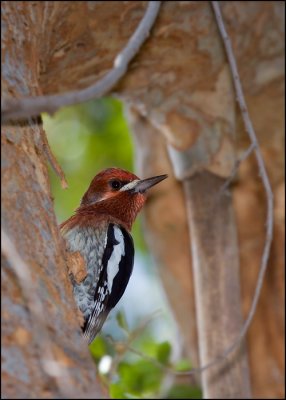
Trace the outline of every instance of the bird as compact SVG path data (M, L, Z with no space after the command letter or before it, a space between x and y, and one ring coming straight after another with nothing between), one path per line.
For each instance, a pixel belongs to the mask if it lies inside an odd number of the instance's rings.
M131 229L137 215L145 204L147 191L152 187L167 178L166 174L143 179L128 171L118 168L107 168L100 172L93 178L78 207L70 218L60 224L60 230L66 244L67 253L79 255L83 261L85 272L80 279L76 279L76 274L70 273L75 301L83 317L82 329L84 338L91 343L101 329L109 313L118 303L125 291L132 273L134 260L134 244L131 234Z

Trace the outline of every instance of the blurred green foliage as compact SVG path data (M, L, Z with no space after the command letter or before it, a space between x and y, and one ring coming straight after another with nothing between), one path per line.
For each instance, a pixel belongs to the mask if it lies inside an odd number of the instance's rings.
M52 193L54 197L55 210L59 223L70 217L79 204L82 196L88 187L93 177L102 169L114 166L133 171L133 146L130 133L124 116L121 102L112 98L105 98L80 105L65 108L61 110L53 117L43 114L43 122L51 149L63 170L69 185L67 191L61 188L60 181L53 171L49 169ZM162 366L172 367L173 370L182 371L191 368L190 363L186 360L180 360L173 365L171 361L172 353L172 345L167 341L159 342L151 335L147 326L134 331L130 331L123 313L118 312L116 317L118 328L122 330L125 340L121 343L99 335L90 346L90 351L100 371L101 362L105 359L111 364L106 373L102 373L102 379L108 385L111 398L121 399L130 398L202 398L199 389L186 385L173 384L166 387L166 372ZM135 248L146 251L138 218L132 233L135 240Z
M49 168L52 191L54 198L55 211L59 222L69 218L79 205L82 196L87 189L92 179L100 170L110 167L117 167L133 171L133 145L130 132L124 116L122 102L113 98L105 98L78 105L63 108L52 117L46 114L42 115L44 127L47 133L49 143L52 151L64 171L69 187L65 191L61 187L59 178L55 175L54 171ZM137 247L144 251L145 248L143 238L141 233L139 216L133 227L133 235Z
M151 337L145 329L133 330L129 330L123 315L120 311L116 317L118 321L124 320L124 327L125 339L120 342L111 340L111 338L98 336L90 346L91 353L94 358L105 381L109 388L110 397L116 399L144 398L189 399L198 399L202 398L201 390L197 387L184 384L173 383L166 379L168 373L173 376L172 371L185 371L191 369L190 363L186 360L180 360L174 364L171 360L172 356L172 346L168 341L158 342ZM109 357L110 362L109 371L101 372L101 361Z

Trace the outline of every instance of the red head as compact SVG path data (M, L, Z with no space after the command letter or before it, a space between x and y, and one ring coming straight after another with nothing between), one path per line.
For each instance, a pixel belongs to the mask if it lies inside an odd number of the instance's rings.
M146 199L146 191L151 187L158 183L167 177L167 174L141 180L137 176L130 172L117 168L109 168L102 171L94 177L87 191L83 197L80 206L77 210L77 214L86 214L110 217L122 223L127 229L131 230L132 225L138 213L143 206Z

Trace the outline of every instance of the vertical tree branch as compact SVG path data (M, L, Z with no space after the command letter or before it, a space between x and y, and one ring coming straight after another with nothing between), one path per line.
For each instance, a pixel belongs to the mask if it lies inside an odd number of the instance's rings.
M190 226L191 244L193 264L197 322L200 359L202 370L207 369L202 375L202 385L204 398L250 398L250 387L248 366L246 353L243 347L238 347L231 357L222 359L220 363L216 363L216 368L208 368L217 357L235 338L242 324L242 318L240 306L239 260L236 229L231 197L224 195L217 202L217 194L222 184L222 179L208 172L197 173L194 177L184 180L184 185L187 202L188 219Z

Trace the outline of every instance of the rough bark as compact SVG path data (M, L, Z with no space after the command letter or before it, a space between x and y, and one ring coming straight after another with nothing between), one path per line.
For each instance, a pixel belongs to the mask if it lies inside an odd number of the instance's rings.
M35 322L27 299L30 295L24 282L19 282L13 266L14 259L3 256L1 261L2 325L2 398L104 398L103 392L97 379L95 368L86 344L82 339L64 257L64 247L58 231L50 190L42 139L42 129L35 121L31 121L25 126L7 126L2 129L1 141L2 169L2 227L13 243L22 260L28 265L32 281L33 295L43 308L43 328L48 340L43 343L38 343ZM41 46L39 4L7 3L2 7L2 81L3 95L24 96L37 94L40 90L38 83L38 50ZM51 349L51 354L46 355L45 348Z
M167 166L166 143L177 151L191 151L193 163L188 173L193 174L205 170L222 177L228 176L237 154L249 145L239 116L234 105L232 88L223 48L209 2L164 2L158 21L152 35L132 64L127 74L115 91L148 119L164 136L157 144L157 151L164 155ZM248 2L221 2L222 10L234 48L250 112L266 162L275 196L275 234L268 272L256 316L247 338L253 397L280 398L284 397L284 316L281 304L284 304L284 206L283 79L284 74L283 37L284 2ZM3 59L3 95L21 96L38 93L54 93L86 86L100 78L112 65L113 60L141 19L147 2L44 2L6 2L2 5L4 38ZM38 127L7 128L3 137L3 209L4 225L23 256L39 274L49 274L49 284L43 277L44 286L60 293L60 298L66 299L68 288L60 289L55 278L56 272L64 269L44 166ZM253 294L264 238L265 201L254 158L250 157L241 166L238 180L233 188L234 208L236 214L240 254L243 312L247 312ZM176 291L183 294L176 303L173 280L165 278L164 284L174 310L187 346L194 346L193 314L186 314L180 305L183 298L192 293L187 228L184 224L172 232L181 232L182 240L173 240L174 254L185 253L179 268L174 261L166 264L167 276L176 276ZM163 240L164 228L165 220L154 209L151 200L146 211L146 228L152 232L154 252L163 264L166 260L171 240ZM154 201L158 210L167 203L179 206L181 211L171 211L182 222L187 220L182 191L176 179L171 179L168 192ZM16 299L22 304L23 299L15 283L4 296L4 301L14 299L8 310L17 316ZM165 169L158 171L158 158L149 146L151 155L143 164L144 171L164 173ZM70 343L63 330L61 322L67 317L64 312L51 317L55 332ZM15 330L15 317L11 320L8 315L4 328L4 343L8 345L10 332ZM9 391L16 373L10 370L6 380ZM65 325L76 332L76 320ZM23 381L23 393L27 393L29 383ZM22 322L28 326L28 314L24 313ZM38 222L40 212L44 213L44 223ZM12 285L13 279L9 278L6 290ZM187 303L193 311L193 300ZM203 147L209 151L195 151ZM25 347L25 352L34 351ZM13 357L9 352L7 360Z

